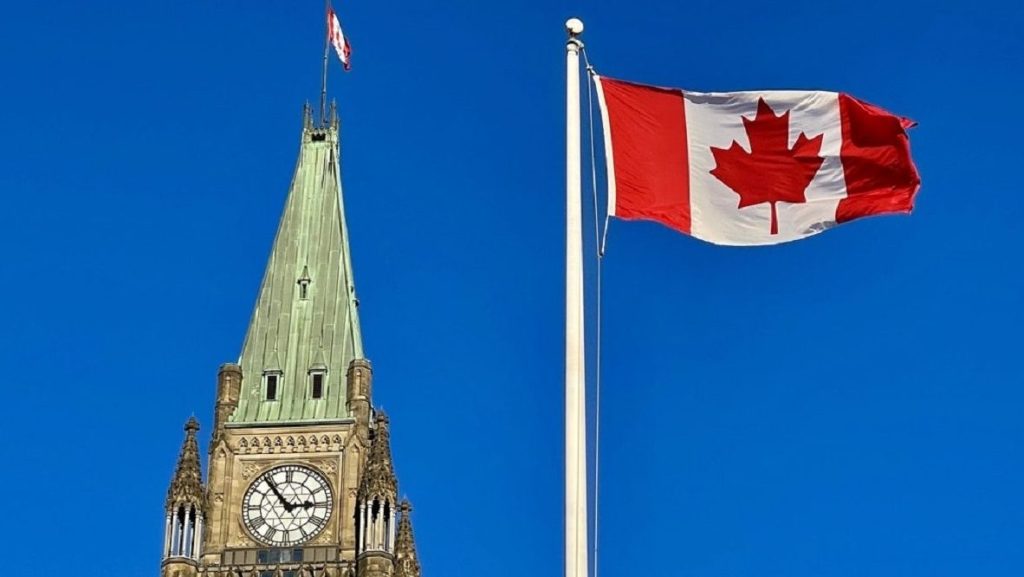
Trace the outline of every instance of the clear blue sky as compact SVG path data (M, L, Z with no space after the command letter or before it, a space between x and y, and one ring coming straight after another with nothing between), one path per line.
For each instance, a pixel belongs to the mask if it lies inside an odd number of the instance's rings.
M343 111L344 181L366 348L376 368L376 398L393 416L393 440L402 489L415 503L415 525L426 576L561 575L564 19L581 16L591 59L604 75L695 89L818 88L845 91L919 121L911 142L924 181L913 216L862 220L799 243L762 249L715 248L653 224L613 222L605 268L601 566L603 576L1018 576L1024 574L1024 371L1021 360L1022 290L1020 96L1024 87L1024 9L1014 1L723 2L718 0L337 2L354 49L351 74L332 63L331 88ZM295 161L303 101L318 99L322 27L320 2L53 2L7 2L0 18L0 189L3 195L0 361L4 374L0 452L5 519L0 528L14 573L58 574L58 562L37 558L52 542L82 577L157 575L164 499L187 417L194 412L209 432L217 366L236 359Z

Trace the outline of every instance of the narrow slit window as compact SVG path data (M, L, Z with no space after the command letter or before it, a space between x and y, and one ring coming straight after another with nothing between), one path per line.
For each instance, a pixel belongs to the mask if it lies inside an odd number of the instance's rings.
M311 374L311 398L315 399L319 399L323 398L324 388L324 380L325 374L321 372L316 372Z
M302 273L297 282L299 286L299 300L308 300L308 288L312 280L309 275L308 266L304 266Z
M272 401L277 399L277 393L279 376L276 374L268 374L266 377L266 400Z

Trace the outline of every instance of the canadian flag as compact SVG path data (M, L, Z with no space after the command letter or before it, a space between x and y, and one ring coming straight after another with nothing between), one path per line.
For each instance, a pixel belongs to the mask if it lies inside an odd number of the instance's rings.
M349 43L342 30L340 22L333 8L328 8L328 19L327 23L328 33L328 38L335 50L346 71L350 70L350 60L351 48Z
M610 214L621 218L653 220L708 242L726 245L767 245L804 238L858 217L890 213L910 213L921 180L911 158L906 130L915 123L841 93L814 91L782 91L701 93L643 85L596 76L595 80L603 122Z

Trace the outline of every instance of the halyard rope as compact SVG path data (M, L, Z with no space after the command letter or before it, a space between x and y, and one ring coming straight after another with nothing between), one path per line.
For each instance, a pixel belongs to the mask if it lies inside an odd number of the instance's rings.
M596 73L588 58L585 46L582 50L587 73L591 182L593 208L597 282L596 295L595 394L595 430L594 499L593 544L592 548L593 560L593 577L598 577L599 557L599 503L600 437L601 398L602 286L603 282L602 265L604 246L599 225L595 138L593 104L593 83ZM608 221L606 215L604 231L606 236Z

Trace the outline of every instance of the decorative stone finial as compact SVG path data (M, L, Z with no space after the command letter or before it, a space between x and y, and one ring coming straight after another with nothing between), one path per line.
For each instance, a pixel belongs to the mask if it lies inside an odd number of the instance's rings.
M401 515L398 526L395 547L395 577L420 577L421 569L417 555L410 515L412 507L408 499L403 499L400 507Z
M313 113L312 108L308 102L305 102L303 109L303 123L304 129L309 130L313 129Z
M169 510L178 506L188 504L195 505L201 509L204 504L205 494L202 484L202 477L199 452L196 434L200 427L198 422L194 416L189 418L184 427L186 435L179 456L178 462L167 495L166 505Z
M375 497L388 500L394 504L397 492L397 480L394 474L390 446L389 433L389 419L382 410L376 413L373 441L368 455L359 490L359 496L361 500L367 500Z

